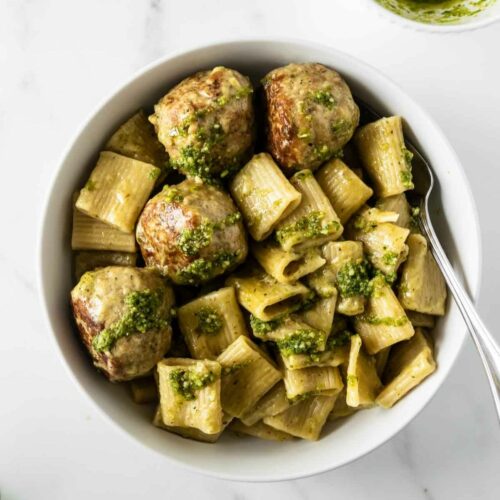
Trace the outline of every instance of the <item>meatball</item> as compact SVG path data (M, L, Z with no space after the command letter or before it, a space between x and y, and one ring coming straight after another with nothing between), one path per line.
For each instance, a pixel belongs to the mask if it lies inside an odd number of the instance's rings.
M286 170L314 169L337 154L351 138L359 122L359 109L354 101L348 86L338 73L320 64L314 63L292 64L271 71L263 80L264 100L266 111L266 119L267 147L278 163Z
M172 289L160 275L153 270L116 266L111 266L85 273L71 293L71 301L74 315L82 340L92 357L95 365L113 382L128 380L145 375L161 360L170 347L172 332L170 324L172 306L174 305L174 297Z
M185 79L166 94L154 107L154 114L149 117L156 130L158 137L170 156L170 164L185 175L205 179L223 178L238 170L248 159L251 153L254 135L254 113L252 99L253 90L249 79L234 70L222 67L217 67L211 70L199 72Z
M229 195L217 187L199 182L193 179L187 179L176 186L167 186L147 203L138 221L136 236L145 262L148 267L154 267L177 284L200 285L233 268L245 260L248 252L247 242L240 214Z

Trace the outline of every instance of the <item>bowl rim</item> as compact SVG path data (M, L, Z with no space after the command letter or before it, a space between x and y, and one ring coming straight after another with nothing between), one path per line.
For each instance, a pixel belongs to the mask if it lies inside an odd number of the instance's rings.
M468 335L465 326L455 358L447 367L440 369L442 380L432 391L426 402L411 415L392 428L377 445L370 449L361 451L355 458L347 458L333 467L327 463L323 466L307 472L274 474L264 477L257 475L241 475L210 470L188 463L172 455L165 454L145 444L138 438L116 422L95 400L88 389L81 384L66 355L53 327L49 311L43 271L44 245L45 228L49 221L49 211L55 186L62 171L62 167L84 131L99 112L114 96L158 66L176 58L185 56L208 49L223 49L231 45L248 46L260 44L285 44L309 49L313 51L324 51L348 60L358 67L375 75L418 107L435 128L441 139L447 146L457 168L456 173L461 176L464 187L471 202L471 215L475 223L474 239L478 252L476 283L472 283L470 292L473 303L477 303L482 281L483 258L481 232L477 208L471 188L462 165L457 154L438 124L426 110L387 75L370 64L356 57L325 44L304 39L287 37L243 37L237 39L225 38L206 43L166 52L163 56L140 68L122 83L118 84L100 100L86 116L69 140L57 160L57 165L50 178L44 195L37 236L36 259L37 289L41 299L40 303L46 331L61 363L73 382L101 417L130 441L142 449L161 457L171 464L205 476L225 480L247 482L278 482L310 477L343 467L364 457L389 441L413 421L430 402L442 386L456 362Z
M490 16L484 16L480 14L476 17L472 17L470 21L454 24L435 24L419 22L399 15L382 6L377 0L363 0L371 8L377 11L379 15L396 24L419 31L423 31L438 34L460 33L460 32L477 30L488 26L496 22L500 21L500 7L497 12ZM488 10L495 7L494 3L486 9Z

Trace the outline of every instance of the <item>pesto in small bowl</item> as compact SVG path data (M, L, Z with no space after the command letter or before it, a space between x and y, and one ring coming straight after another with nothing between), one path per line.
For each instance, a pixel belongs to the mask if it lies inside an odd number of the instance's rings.
M398 15L416 22L441 25L459 24L465 22L472 17L479 15L486 9L496 3L497 0L376 0L381 6Z

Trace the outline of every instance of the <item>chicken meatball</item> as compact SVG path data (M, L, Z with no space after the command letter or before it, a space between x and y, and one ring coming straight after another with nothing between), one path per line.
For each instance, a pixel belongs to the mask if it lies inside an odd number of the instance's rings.
M238 170L247 160L251 153L254 135L254 113L252 99L253 90L249 79L234 70L222 67L217 67L211 70L199 72L185 79L166 94L154 107L154 114L149 117L156 130L158 137L170 156L170 164L179 171L190 177L197 177L207 180L225 177Z
M314 169L337 154L351 138L359 122L359 109L354 101L348 86L338 73L320 64L314 63L292 64L271 71L263 80L264 100L266 115L267 148L284 170Z
M82 340L92 357L95 365L113 382L124 381L145 375L161 360L170 347L172 332L170 321L174 298L172 289L160 275L153 270L116 266L111 266L85 273L71 293L71 301L74 315Z
M200 285L226 272L245 260L248 250L246 238L240 214L229 195L217 187L199 182L193 179L187 179L176 186L167 186L147 203L138 221L136 236L145 262L148 267L154 267L177 284Z

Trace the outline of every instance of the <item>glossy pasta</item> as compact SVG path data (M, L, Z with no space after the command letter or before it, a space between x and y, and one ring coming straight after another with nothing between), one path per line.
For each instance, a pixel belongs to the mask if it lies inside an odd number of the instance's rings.
M358 127L357 107L343 87L330 94L329 87L303 91L300 101L280 101L280 113L290 112L301 127L287 129L277 122L272 93L266 92L266 147L254 144L256 119L250 80L233 69L219 67L188 77L157 103L150 118L140 109L108 138L88 179L73 200L73 229L71 239L77 285L71 294L73 311L82 339L96 363L111 380L127 380L132 401L146 409L151 406L153 426L184 438L214 444L224 432L282 443L297 439L318 440L330 422L376 405L388 409L436 370L431 330L445 312L447 288L423 236L415 229L418 210L411 206L406 193L412 189L411 154L405 144L402 118L394 115ZM295 74L318 70L317 65L299 65L277 69ZM170 284L178 274L188 277L189 286ZM127 379L112 371L126 370Z

